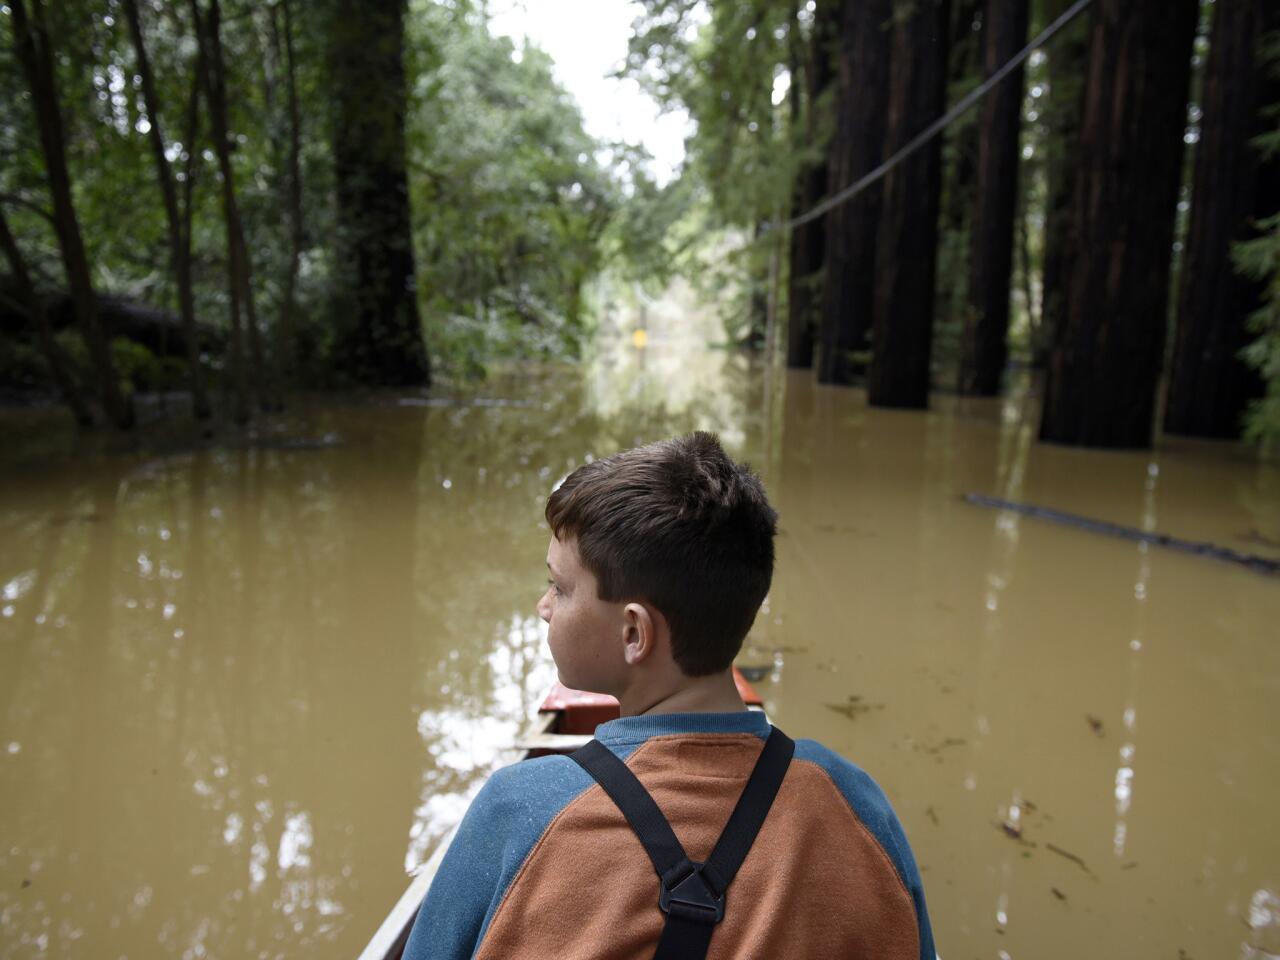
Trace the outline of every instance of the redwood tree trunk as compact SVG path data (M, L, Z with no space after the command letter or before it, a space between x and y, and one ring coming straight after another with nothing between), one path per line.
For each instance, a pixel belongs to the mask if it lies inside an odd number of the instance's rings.
M290 379L295 376L298 357L298 340L295 321L297 281L304 238L300 152L301 140L301 123L294 51L293 28L290 0L282 0L279 6L283 13L283 39L289 128L288 169L288 196L287 209L289 218L290 252L280 308L280 338L285 368Z
M962 343L959 390L963 394L989 396L998 393L1006 361L1015 214L1018 206L1019 141L1024 73L1021 66L1006 77L983 101L978 140L977 186L970 245L968 299ZM1029 15L1029 0L986 0L983 22L983 55L984 77L989 77L1014 57L1026 43Z
M166 154L158 101L141 23L137 0L123 0L134 44L138 73L141 78L143 98L150 125L149 133L157 179L160 187L167 220L171 267L174 272L186 344L192 394L193 412L198 419L208 419L211 413L202 375L194 305L194 297L189 257L184 255L181 215L171 166ZM183 145L189 152L196 149L192 140Z
M836 129L829 152L829 188L832 193L845 188L872 170L883 160L890 70L890 26L892 18L892 0L843 0L840 23ZM856 370L849 353L865 349L872 322L876 269L876 241L882 194L879 184L830 211L826 216L825 269L817 379L822 383L848 384Z
M1079 135L1088 62L1089 14L1078 17L1055 37L1048 50L1049 91L1046 103L1046 120L1048 127L1047 160L1047 188L1042 275L1042 338L1034 346L1038 366L1046 364L1050 341L1062 324L1062 317L1067 300L1065 289L1068 255L1078 244L1071 210L1080 161ZM1051 21L1065 13L1074 0L1046 0L1046 20Z
M219 0L211 0L207 14L201 14L197 0L190 0L201 50L202 82L209 111L212 139L221 177L221 193L226 235L229 303L232 332L233 418L238 423L246 423L250 416L249 377L246 371L242 309L248 311L252 298L251 286L245 272L249 260L240 251L243 238L234 183L234 171L231 163L225 92L225 79L221 49L220 9ZM260 370L256 365L252 377L256 393L260 396Z
M1201 137L1197 147L1191 215L1181 273L1177 325L1165 423L1168 432L1220 438L1238 438L1246 403L1265 391L1258 373L1238 357L1250 340L1246 320L1259 306L1265 286L1233 272L1232 244L1256 235L1255 222L1280 208L1280 160L1274 157L1263 162L1249 141L1274 125L1260 109L1280 100L1279 85L1256 55L1257 40L1280 27L1280 7L1269 0L1237 0L1215 5L1213 30L1204 87Z
M1041 439L1076 445L1104 447L1149 447L1152 438L1155 392L1164 350L1175 204L1180 181L1192 42L1198 18L1199 0L1096 0L1080 148L1081 168L1073 205L1079 247L1071 254L1067 305L1049 365Z
M943 180L937 294L941 301L936 307L938 317L957 338L963 330L968 281L966 265L975 195L978 148L979 111L970 108L943 132ZM981 39L983 0L953 0L948 73L948 109L982 81Z
M404 130L406 87L403 59L404 0L371 0L356 7L331 2L329 32L333 104L332 131L338 219L336 237L338 357L346 375L355 382L374 385L424 385L430 382L430 369L418 312L407 179Z
M10 4L16 51L30 87L45 162L47 179L54 208L54 224L77 320L86 342L98 383L99 396L108 419L124 430L131 427L134 421L132 402L121 393L112 358L109 335L100 322L87 256L73 201L70 179L66 163L64 131L53 67L53 54L40 0L33 0L33 17L28 17L24 0L13 0Z
M791 235L788 298L788 337L787 366L795 368L812 367L816 314L821 301L820 284L825 254L825 216L793 228ZM819 136L822 100L834 77L835 45L838 39L840 0L819 0L815 11L813 31L807 57L795 56L796 65L803 61L803 98L798 82L792 88L793 118L803 124L806 144L814 144ZM799 172L793 196L792 217L804 213L822 200L827 190L828 164L825 156L804 164Z
M941 180L941 141L935 138L894 169L885 180L879 243L872 359L869 382L869 402L875 406L924 408L928 406ZM942 114L945 104L950 0L898 0L899 11L894 30L893 64L886 153L896 152Z

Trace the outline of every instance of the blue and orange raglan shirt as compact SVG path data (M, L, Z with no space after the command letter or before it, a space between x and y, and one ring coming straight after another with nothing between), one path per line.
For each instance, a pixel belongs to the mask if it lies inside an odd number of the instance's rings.
M584 770L565 756L523 761L495 773L473 802L441 864L417 919L404 956L410 960L643 960L652 958L665 918L658 906L659 883L648 855L614 803ZM919 873L901 825L880 788L865 772L814 741L800 740L783 784L744 864L727 892L725 914L711 941L707 960L818 960L935 960L934 946ZM770 730L761 712L625 717L599 726L595 737L627 763L665 814L691 860L704 861L725 826Z

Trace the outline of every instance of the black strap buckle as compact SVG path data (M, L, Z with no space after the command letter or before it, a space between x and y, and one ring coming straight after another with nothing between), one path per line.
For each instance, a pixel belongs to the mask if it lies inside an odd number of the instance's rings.
M662 884L659 905L663 912L669 915L708 924L716 924L723 920L725 898L723 894L716 898L702 874L703 863L689 861L694 869L670 888Z

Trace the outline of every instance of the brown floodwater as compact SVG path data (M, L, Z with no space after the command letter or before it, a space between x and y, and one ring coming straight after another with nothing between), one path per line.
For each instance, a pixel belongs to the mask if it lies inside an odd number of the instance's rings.
M585 459L691 428L711 428L760 471L782 517L776 583L739 662L764 674L757 684L773 720L794 736L817 737L874 773L897 806L921 864L940 952L950 958L1263 958L1280 953L1280 580L1238 566L965 504L974 491L1280 558L1280 470L1232 446L1167 442L1155 454L1076 451L1037 444L1033 396L973 403L940 396L929 413L869 410L862 390L813 387L806 375L764 372L732 352L707 348L676 313L652 310L647 348L607 325L594 357L580 365L499 378L477 389L308 403L218 447L158 439L139 449L109 438L77 442L58 414L9 410L0 421L0 957L353 957L511 744L555 676L533 606L544 584L542 504L551 485Z

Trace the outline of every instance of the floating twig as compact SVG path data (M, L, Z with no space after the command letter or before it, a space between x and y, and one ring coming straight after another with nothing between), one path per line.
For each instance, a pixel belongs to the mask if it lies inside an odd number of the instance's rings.
M1169 535L1094 519L1051 508L1011 501L975 493L967 493L963 499L973 505L1014 512L1031 517L1050 521L1105 535L1146 543L1244 566L1258 573L1275 576L1280 574L1280 560L1245 553L1226 547L1206 542L1191 541Z
M1077 864L1089 875L1093 876L1092 872L1082 858L1051 843L1046 843L1045 848Z

